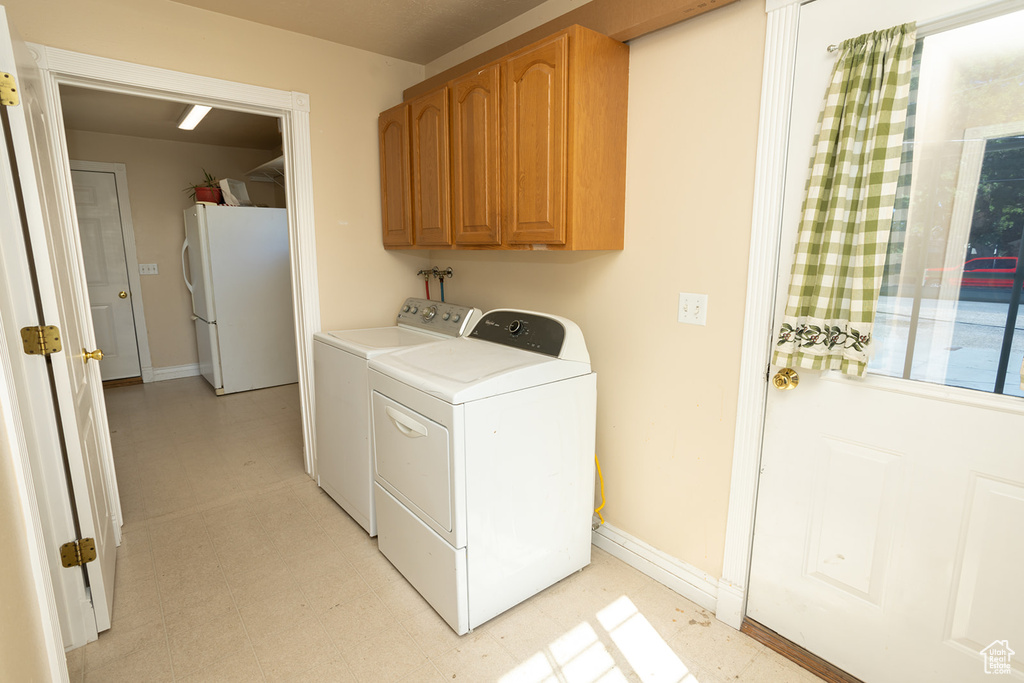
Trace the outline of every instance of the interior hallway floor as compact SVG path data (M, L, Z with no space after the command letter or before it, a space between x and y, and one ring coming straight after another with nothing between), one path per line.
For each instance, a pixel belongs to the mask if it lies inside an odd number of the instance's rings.
M819 679L717 620L710 613L595 547L592 564L460 639L377 550L377 544L303 472L298 385L217 397L201 377L105 390L124 521L122 545L118 548L112 629L67 656L72 681L326 681L543 682L644 681L813 683Z

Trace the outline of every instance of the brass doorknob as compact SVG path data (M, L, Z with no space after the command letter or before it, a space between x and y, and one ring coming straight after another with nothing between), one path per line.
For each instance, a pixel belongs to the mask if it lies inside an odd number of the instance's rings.
M126 291L120 291L118 295L120 297L118 298L124 299L128 297L128 295Z
M791 390L796 388L799 383L799 377L797 372L790 368L783 368L776 373L772 379L773 385L780 390Z
M101 349L97 349L90 352L83 348L83 357L85 364L91 359L96 361L100 361L103 359L104 355Z

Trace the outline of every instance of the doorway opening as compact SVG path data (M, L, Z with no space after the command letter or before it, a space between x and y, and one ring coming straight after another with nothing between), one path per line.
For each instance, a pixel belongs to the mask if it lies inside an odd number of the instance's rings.
M262 207L287 208L282 174L265 171L283 158L279 118L214 108L193 131L177 127L187 103L64 85L60 94L85 271L97 344L106 354L100 366L104 381L138 379L148 382L198 374L199 361L191 317L194 312L182 273L181 242L185 231L181 211L191 205L190 185L203 181L204 173L242 183L246 193L244 203Z
M223 397L219 405L203 400L202 394L295 382L296 353L277 353L262 345L264 336L275 335L274 350L294 346L282 143L279 118L215 108L191 131L177 127L187 103L65 85L59 90L96 345L104 352L101 370L124 521L178 512L220 499L227 492L242 490L249 477L268 478L268 467L257 454L236 453L230 463L224 459L236 450L221 433L226 424L250 417L274 424L265 437L294 455L296 433L301 450L301 418L297 411L297 392L270 392L278 398ZM192 185L204 182L204 176L231 180L233 206L198 204ZM269 315L270 297L277 297L273 324L248 348L244 333L228 335L251 319ZM190 443L191 454L201 453L202 465L194 459L146 461L145 450L159 451L168 443ZM189 249L181 247L190 215L201 218L211 242L194 235ZM132 384L171 381L202 375L212 386L192 381L149 391L124 389ZM175 405L175 428L168 428L166 411L147 411L149 403L168 404ZM217 302L218 325L203 299ZM267 278L276 280L269 292L257 292ZM224 230L235 230L234 243L223 237ZM219 252L208 246L220 234ZM279 371L265 377L268 366L281 366ZM211 439L202 439L203 431L214 432Z
M66 133L62 124L60 88L71 86L177 102L206 102L212 106L279 119L282 142L280 167L285 170L284 192L289 229L288 244L298 375L298 416L304 474L315 477L312 421L311 350L310 337L320 326L312 212L309 103L306 95L100 58L33 44L27 52L38 70L34 84L40 94L38 119L47 125L46 143L33 151L52 174L53 213L46 229L69 248L60 252L81 264L81 244L73 214L75 209ZM52 614L51 625L60 622L62 631L66 621L99 623L87 601L61 604L65 611ZM105 411L100 403L96 425L98 456L103 472L114 472ZM112 495L110 515L118 527L123 520L113 479L106 477L87 480ZM68 291L84 291L86 287L84 268L79 265L57 271L72 281ZM82 298L69 313L75 325L89 326L86 336L91 337L91 315ZM53 643L73 647L86 643L88 628L69 639L58 634ZM55 671L63 668L64 653L56 646L48 653ZM75 503L92 500L91 488L75 484ZM42 496L37 493L37 505L53 507L68 503ZM55 583L76 580L69 574L49 572ZM88 391L99 398L95 382ZM45 530L38 541L43 545L47 539ZM54 594L64 590L55 584ZM86 467L75 460L73 467ZM40 584L52 579L42 576ZM181 191L176 180L174 192Z

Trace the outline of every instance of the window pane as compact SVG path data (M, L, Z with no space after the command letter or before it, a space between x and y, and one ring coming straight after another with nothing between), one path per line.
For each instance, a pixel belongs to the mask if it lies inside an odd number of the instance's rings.
M1020 291L1024 275L1024 45L1018 38L1024 29L1024 11L924 38L918 45L901 180L875 330L875 353L868 372L1021 396L1019 375L1024 332L1013 333L1024 325Z
M1022 307L1015 328L1015 332L1011 346L1005 377L1004 394L1024 397L1024 359L1024 307Z

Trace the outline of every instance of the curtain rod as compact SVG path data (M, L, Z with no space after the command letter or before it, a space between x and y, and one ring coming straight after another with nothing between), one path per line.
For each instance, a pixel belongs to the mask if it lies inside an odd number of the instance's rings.
M959 27L997 17L1024 8L1024 0L997 0L972 9L948 14L918 24L916 36L920 39ZM829 44L827 50L830 54L836 52L840 47L835 44Z

